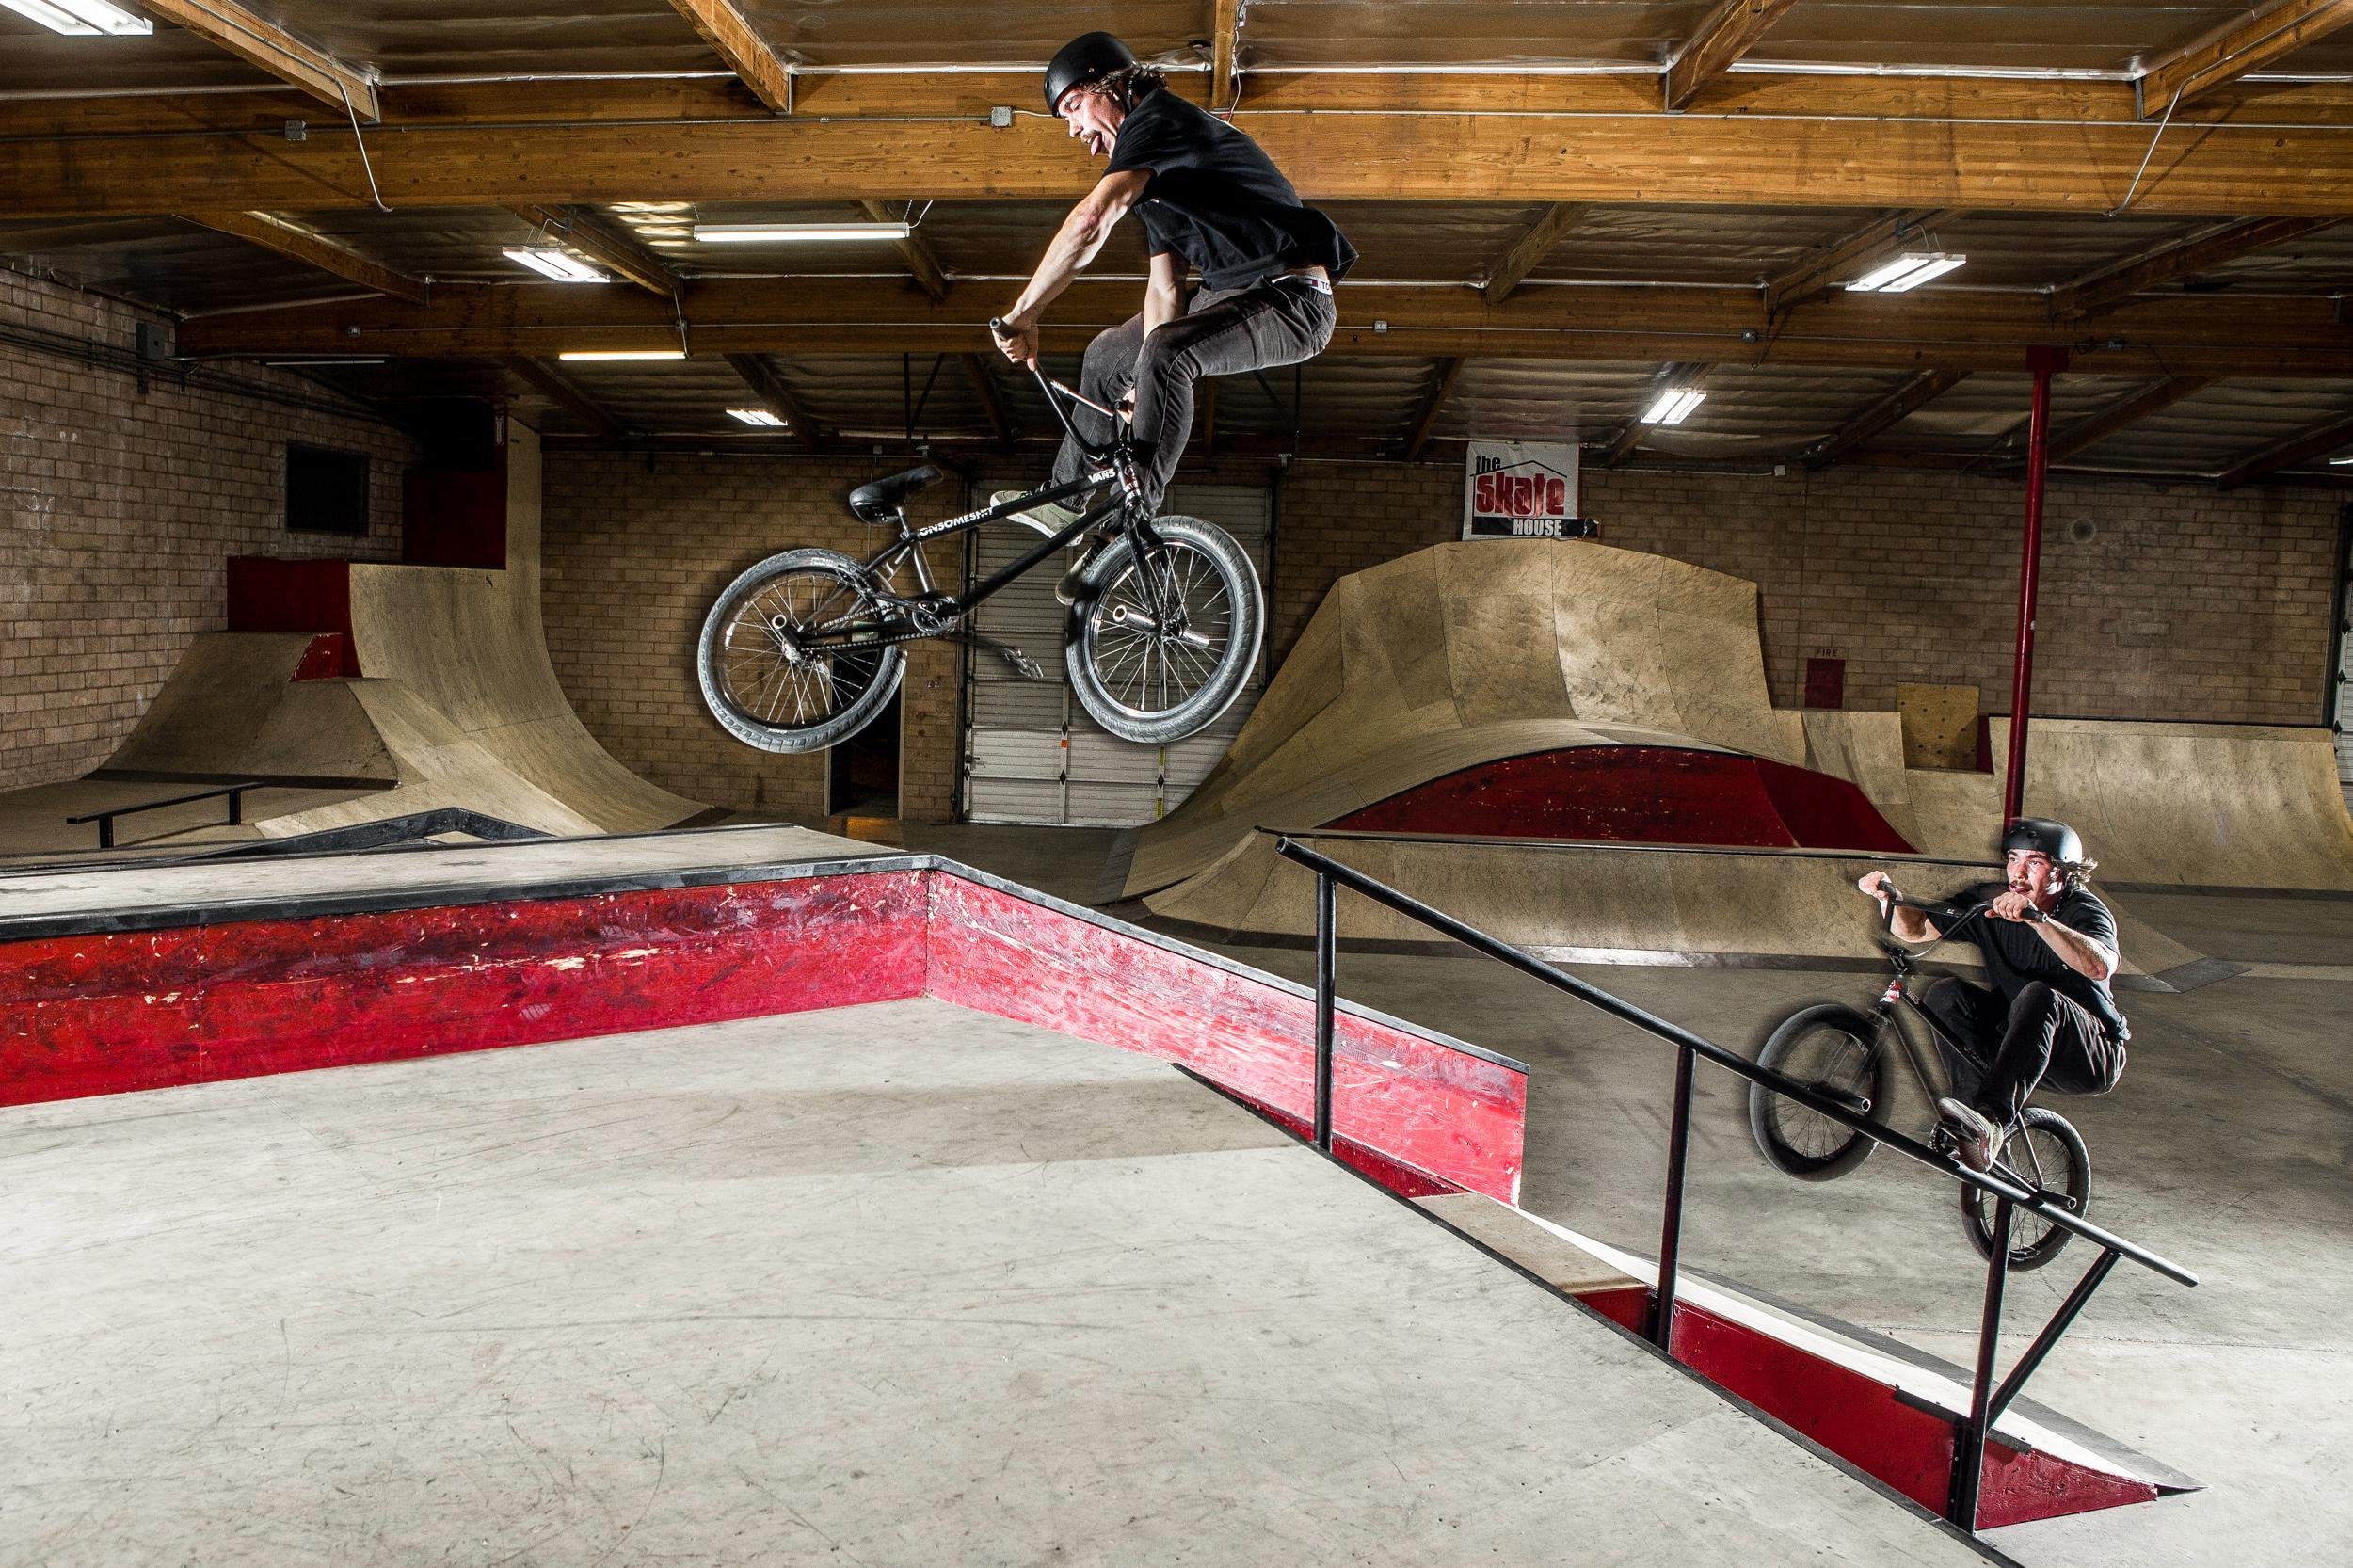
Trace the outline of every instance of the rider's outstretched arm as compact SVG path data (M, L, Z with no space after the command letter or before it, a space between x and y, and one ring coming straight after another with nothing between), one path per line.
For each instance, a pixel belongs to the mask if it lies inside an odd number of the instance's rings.
M1113 228L1140 200L1151 178L1147 171L1130 170L1104 175L1091 193L1077 204L1066 216L1032 278L1004 319L1016 328L1032 327L1039 315L1099 253Z

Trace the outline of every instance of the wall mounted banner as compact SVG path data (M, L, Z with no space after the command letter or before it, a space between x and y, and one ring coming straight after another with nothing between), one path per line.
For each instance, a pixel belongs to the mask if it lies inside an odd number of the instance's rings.
M1467 446L1463 536L1464 539L1529 537L1577 538L1596 536L1597 524L1579 516L1579 449L1573 445L1473 440Z

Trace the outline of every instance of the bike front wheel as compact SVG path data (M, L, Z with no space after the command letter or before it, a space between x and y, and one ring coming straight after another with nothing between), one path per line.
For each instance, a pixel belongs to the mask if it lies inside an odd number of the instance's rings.
M2021 1123L2010 1131L1999 1156L1999 1164L2029 1190L2040 1188L2044 1197L2080 1219L2087 1213L2090 1193L2091 1172L2087 1144L2072 1124L2056 1112L2041 1107L2028 1107ZM2012 1271L2037 1270L2056 1258L2071 1239L2073 1233L2029 1211L2013 1208L2008 1267ZM1965 1184L1960 1195L1965 1228L1979 1256L1992 1260L1993 1247L1994 1214L1999 1199Z
M1151 522L1160 548L1139 551L1134 530L1128 530L1088 563L1065 632L1065 663L1072 688L1086 712L1109 733L1132 743L1161 745L1196 733L1219 717L1243 691L1257 659L1264 620L1263 594L1254 567L1240 546L1220 528L1197 519L1167 515Z
M705 619L697 643L696 673L703 698L716 720L739 741L769 752L798 753L825 749L863 728L883 710L904 677L904 654L898 646L824 649L802 648L801 638L888 630L860 564L847 555L821 549L796 549L773 555L745 570L721 594Z
M1804 1008L1776 1027L1758 1056L1758 1064L1785 1075L1862 1116L1883 1116L1889 1098L1889 1066L1879 1038L1882 1021L1873 1015L1844 1004L1825 1003ZM1750 1085L1749 1112L1753 1135L1769 1162L1785 1174L1806 1180L1826 1181L1853 1170L1875 1147L1870 1137L1758 1083Z

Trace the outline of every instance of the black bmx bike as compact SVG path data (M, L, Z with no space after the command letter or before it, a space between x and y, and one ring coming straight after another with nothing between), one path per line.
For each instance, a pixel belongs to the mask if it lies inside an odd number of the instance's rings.
M1970 1053L1914 995L1920 962L1971 920L1985 918L1991 904L1955 905L1905 899L1892 888L1882 918L1890 932L1878 942L1894 973L1870 1010L1828 1001L1802 1008L1773 1030L1758 1056L1759 1064L1785 1074L1856 1112L1886 1123L1893 1102L1894 1059L1905 1062L1929 1103L1953 1092L1957 1077L1973 1082L1979 1070ZM1856 1169L1876 1146L1867 1136L1756 1083L1750 1086L1749 1113L1753 1135L1769 1162L1787 1175L1813 1181L1830 1180ZM2085 1141L2070 1121L2043 1106L2031 1106L2006 1129L1993 1172L2080 1218L2090 1199L2090 1162ZM2029 1271L2053 1261L2073 1233L2024 1208L2014 1211L2008 1268ZM1964 1229L1981 1256L1992 1258L1996 1199L1966 1183L1960 1192ZM1893 911L1898 905L1925 912L1940 933L1937 941L1916 952L1892 938ZM1955 1144L1940 1124L1930 1141L1948 1155ZM1923 1027L1931 1048L1924 1048L1907 1017Z
M906 501L942 474L928 464L856 488L846 502L860 520L892 531L888 543L866 560L820 547L787 550L756 563L726 587L705 618L697 643L697 680L710 712L733 737L766 751L788 753L824 750L857 732L882 711L904 676L904 644L927 638L959 638L994 653L1030 680L1044 674L1025 651L970 629L971 612L1001 588L1097 528L1103 531L1080 562L1064 627L1064 664L1079 703L1108 733L1133 743L1162 745L1200 731L1225 711L1247 684L1264 629L1264 594L1250 558L1227 533L1202 519L1150 513L1141 501L1138 450L1128 419L1035 372L1050 406L1084 453L1082 475L920 529L907 522ZM1019 558L957 595L935 584L922 546L1007 520L1046 536ZM1107 498L1058 531L1020 514L1046 504L1070 501L1108 486ZM1076 436L1063 400L1112 419L1113 439L1097 445Z

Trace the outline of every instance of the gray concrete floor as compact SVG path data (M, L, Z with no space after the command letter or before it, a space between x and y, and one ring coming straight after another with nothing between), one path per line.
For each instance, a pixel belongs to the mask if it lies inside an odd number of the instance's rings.
M2353 982L2239 978L2185 994L2131 993L2124 1000L2135 1030L2127 1079L2110 1097L2054 1101L2084 1132L2094 1159L2094 1218L2202 1273L2194 1290L2123 1265L2028 1391L2033 1399L2210 1483L2202 1493L1997 1532L1993 1541L2025 1564L2209 1564L2259 1546L2266 1564L2345 1564L2353 1531L2353 1053L2345 1048ZM1745 1122L1743 1084L1702 1068L1684 1261L1965 1366L1974 1354L1983 1269L1961 1232L1953 1183L1883 1153L1843 1181L1812 1186L1778 1176L1756 1155ZM1526 1059L1533 1067L1524 1206L1573 1228L1647 1254L1655 1249L1673 1063L1664 1047L1533 982L1475 956L1343 953L1342 995ZM1782 1016L1814 999L1869 1003L1879 982L1863 973L1587 967L1576 972L1722 1043L1751 1049ZM2167 934L2208 952L2255 962L2353 964L2353 899L2180 894L2133 900ZM2042 1272L2012 1276L2003 1365L2040 1327L2091 1258L2077 1246ZM1227 945L1230 955L1305 981L1313 967L1305 952ZM1926 1125L1926 1106L1898 1112Z
M207 1086L1 1112L0 1564L107 1564L1198 1563L1965 1564L1977 1549L1769 1432L1635 1345L1160 1063L926 1000Z

